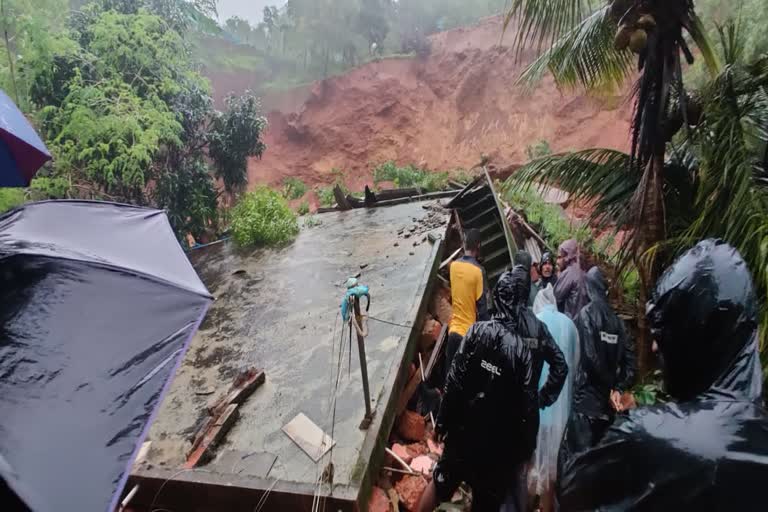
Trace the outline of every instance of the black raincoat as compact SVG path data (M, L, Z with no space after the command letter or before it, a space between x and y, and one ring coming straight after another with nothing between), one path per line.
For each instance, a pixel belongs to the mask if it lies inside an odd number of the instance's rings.
M581 360L579 372L576 377L572 413L567 425L560 454L560 465L564 464L575 455L594 445L603 435L614 419L615 413L610 404L610 394L613 389L623 393L632 386L636 371L634 344L626 332L623 322L615 313L607 301L607 283L600 269L594 266L586 275L587 289L591 302L583 308L575 320L581 347Z
M537 393L537 382L534 377L531 353L521 337L512 333L498 320L476 322L464 337L448 374L441 407L436 420L436 433L446 435L446 455L451 454L462 459L463 470L469 473L482 472L498 478L499 485L505 485L509 481L507 474L516 465L530 457L534 450L539 422ZM495 295L494 300L498 307L504 299Z
M685 254L661 277L648 307L648 317L663 360L666 390L677 401L658 406L637 409L615 423L597 446L579 455L560 470L560 503L563 510L740 510L765 510L763 483L768 481L768 417L761 404L762 374L759 359L757 337L757 303L750 275L740 255L731 246L707 239Z
M565 382L569 370L563 354L544 323L540 321L528 306L528 299L531 287L530 272L522 265L518 264L509 272L505 273L494 291L494 296L500 298L494 317L504 323L508 330L521 336L531 351L533 362L534 382L539 383L545 361L549 366L549 376L539 392L539 407L543 409L553 404L557 399Z
M559 311L574 319L585 305L589 302L585 280L585 275L581 267L578 244L575 240L567 240L560 245L559 253L563 258L563 268L560 269L560 273L554 286L554 290Z

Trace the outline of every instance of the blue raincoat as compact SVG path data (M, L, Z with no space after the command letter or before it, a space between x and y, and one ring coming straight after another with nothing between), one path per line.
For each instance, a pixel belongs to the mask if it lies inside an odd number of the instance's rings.
M577 330L573 322L565 314L558 312L556 299L552 286L548 286L537 294L533 309L538 319L545 324L565 357L568 368L575 370L569 372L564 386L556 402L540 412L540 426L537 439L537 447L529 476L529 487L538 494L542 494L553 485L557 476L557 464L558 454L564 430L570 413L574 388L574 380L579 368L579 343ZM550 367L545 363L539 384L540 388L546 382Z

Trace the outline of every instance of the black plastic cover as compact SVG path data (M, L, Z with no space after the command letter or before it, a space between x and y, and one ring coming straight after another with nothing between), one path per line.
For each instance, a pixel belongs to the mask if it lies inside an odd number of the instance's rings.
M37 512L60 511L102 511L113 510L132 463L165 390L212 299L179 246L164 212L110 203L70 201L31 203L0 217L0 476L5 481L0 490L13 490L29 509Z
M663 358L665 382L675 401L659 406L640 408L617 420L598 445L574 458L561 472L559 493L562 510L764 510L764 482L768 481L768 418L761 402L762 373L758 353L756 299L751 277L741 256L731 247L719 241L708 240L700 243L684 255L662 276L648 305L648 318Z

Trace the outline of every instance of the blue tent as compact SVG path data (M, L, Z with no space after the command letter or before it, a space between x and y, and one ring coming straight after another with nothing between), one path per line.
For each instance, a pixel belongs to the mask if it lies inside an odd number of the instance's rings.
M41 166L51 159L51 155L32 126L9 97L0 89L0 187L27 187L34 176Z

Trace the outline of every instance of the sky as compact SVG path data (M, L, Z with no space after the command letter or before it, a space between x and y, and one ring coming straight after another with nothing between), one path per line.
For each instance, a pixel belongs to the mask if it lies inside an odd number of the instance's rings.
M284 4L286 0L219 0L217 7L220 22L224 22L229 18L236 15L247 20L253 25L258 24L262 19L263 8L268 5L276 5L280 6Z

